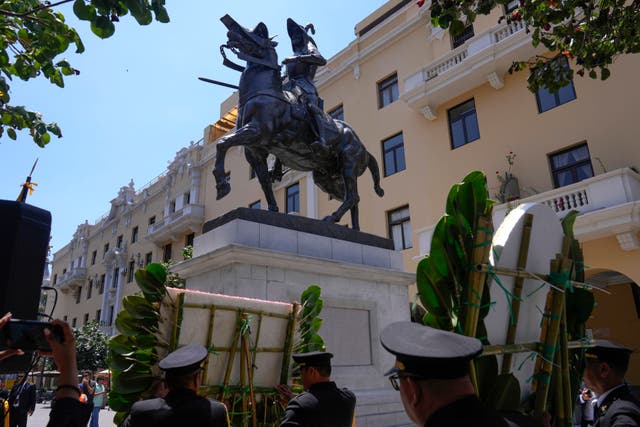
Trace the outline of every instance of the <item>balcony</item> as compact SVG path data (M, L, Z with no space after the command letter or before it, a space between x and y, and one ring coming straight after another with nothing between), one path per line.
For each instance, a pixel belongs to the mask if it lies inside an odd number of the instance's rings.
M599 175L568 186L555 189L512 202L493 206L493 220L496 230L508 212L520 204L536 202L545 204L554 209L560 219L573 209L581 212L574 225L574 234L579 241L584 242L615 235L622 250L640 250L638 235L640 231L640 175L629 168L623 168ZM432 234L435 224L416 231L420 249L420 256L429 253Z
M555 189L516 201L517 204L533 202L543 203L554 209L560 219L573 209L581 213L576 220L574 227L574 232L577 239L583 242L610 236L616 236L622 250L629 250L640 249L638 234L640 230L640 175L629 168L623 168L593 177L568 186ZM501 223L507 212L514 207L514 202L494 206L494 227Z
M66 291L77 288L85 283L87 279L87 269L78 267L77 268L73 268L68 271L59 278L56 284L60 289L62 291Z
M537 53L543 52L543 48L534 48L531 44L531 38L526 32L522 22L513 22L500 24L476 36L419 71L404 80L404 91L400 96L411 108L421 113L429 120L436 120L438 108L444 103L487 82L495 89L504 87L503 78L514 60L526 60Z
M204 206L200 205L188 204L181 209L173 213L161 220L149 226L146 239L151 241L157 245L161 245L170 240L178 240L186 234L201 231L204 220Z

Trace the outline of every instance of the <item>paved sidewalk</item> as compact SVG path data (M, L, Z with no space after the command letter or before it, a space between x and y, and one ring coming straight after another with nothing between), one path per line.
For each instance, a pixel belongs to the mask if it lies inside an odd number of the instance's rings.
M51 409L50 405L48 404L37 404L33 415L29 417L27 423L27 427L46 427L47 423L49 419L49 413ZM115 427L115 424L113 422L113 417L115 414L115 412L107 409L102 409L100 413L99 420L99 427Z

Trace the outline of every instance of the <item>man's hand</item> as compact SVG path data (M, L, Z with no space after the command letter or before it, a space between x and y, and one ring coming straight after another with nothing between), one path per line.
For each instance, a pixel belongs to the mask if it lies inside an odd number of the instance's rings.
M276 386L275 387L276 392L277 391L279 395L278 399L280 403L284 406L288 405L287 404L295 395L289 387L285 384L281 384Z
M9 349L1 351L0 352L0 360L2 360L15 355L22 355L25 353L20 349ZM10 320L12 315L11 313L7 313L1 318L0 319L0 329L4 327L4 325L8 323Z
M50 322L54 325L59 325L62 329L64 339L62 343L55 339L50 329L45 329L45 337L53 350L49 353L40 353L46 356L53 356L56 365L60 373L58 381L59 385L69 385L76 386L77 382L77 369L75 339L73 333L69 325L65 322L57 320ZM78 398L79 390L65 388L57 391L56 398L69 397Z

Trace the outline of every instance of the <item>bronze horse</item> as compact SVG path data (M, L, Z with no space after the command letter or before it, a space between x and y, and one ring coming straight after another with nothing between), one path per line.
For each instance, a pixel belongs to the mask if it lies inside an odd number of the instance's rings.
M311 149L310 144L315 138L314 130L305 107L296 101L295 96L283 90L282 79L274 42L269 38L267 28L262 22L252 30L242 27L227 14L220 19L228 29L228 42L220 48L224 56L223 47L231 50L247 63L246 68L232 63L232 67L242 71L239 86L239 108L236 131L220 138L216 144L217 152L213 174L216 180L217 199L221 199L230 192L230 185L225 176L225 159L227 151L233 146L244 146L245 157L257 175L268 204L268 209L277 212L278 208L272 188L272 178L267 165L267 156L272 153L283 165L299 171L312 171L316 185L342 203L336 211L323 220L337 222L350 209L352 227L359 231L357 178L368 168L373 178L375 191L381 198L384 192L380 186L380 176L377 161L366 149L352 128L346 122L331 119L327 114L327 145L331 148L320 153ZM231 63L225 57L225 64Z

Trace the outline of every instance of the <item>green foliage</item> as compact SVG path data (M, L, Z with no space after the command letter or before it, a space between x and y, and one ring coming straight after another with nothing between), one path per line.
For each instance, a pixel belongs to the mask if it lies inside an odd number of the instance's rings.
M318 334L319 330L322 325L322 319L318 317L322 311L323 305L323 301L321 298L321 288L317 285L310 285L301 295L301 309L299 327L300 342L295 345L296 351L301 353L315 351L325 351L325 345L322 337Z
M7 136L13 140L17 138L16 130L28 130L35 143L42 147L49 143L52 135L63 136L57 123L45 123L40 113L28 109L24 106L11 105L9 81L16 77L26 81L41 76L60 88L64 87L64 76L78 75L80 71L72 67L66 59L60 59L59 56L67 51L71 45L75 45L75 53L84 52L84 46L76 30L66 25L64 15L54 9L54 7L74 0L62 0L52 5L50 1L30 0L0 1L0 31L2 35L0 42L0 137L6 132ZM82 20L89 21L92 32L102 38L107 38L114 34L115 30L114 22L118 22L121 17L130 13L140 25L151 24L153 14L158 22L168 22L169 18L164 7L165 0L75 0L73 6L74 14Z
M108 356L107 363L112 372L112 386L109 396L109 406L117 412L113 422L120 423L133 403L139 399L141 394L149 389L154 379L152 368L158 361L156 347L161 344L155 334L158 329L160 314L158 304L166 294L167 269L162 264L152 263L147 266L145 270L139 270L135 272L136 282L142 291L142 295L132 295L123 298L122 302L123 310L117 315L115 324L120 334L111 338L108 343Z
M80 329L74 329L74 334L76 343L77 357L77 365L79 370L86 370L95 371L100 368L103 368L107 366L106 360L107 356L107 336L101 330L98 322L91 322L86 324Z
M193 246L189 245L188 245L184 247L181 254L184 260L187 260L192 258L193 256Z
M488 213L493 203L488 197L485 175L481 172L476 171L467 175L462 182L453 185L447 197L445 214L436 225L432 238L430 254L420 261L417 268L416 282L421 302L427 311L422 323L437 328L451 331L459 329L460 317L465 306L463 299L464 292L468 279L475 227L479 216Z
M543 45L550 51L574 59L579 68L577 74L582 76L586 73L592 78L606 80L610 75L609 67L618 55L640 53L640 2L621 0L598 0L586 2L582 0L520 0L520 6L509 15L499 18L508 22L521 21L528 33L532 33L532 42L534 46ZM461 34L466 23L473 23L478 14L487 15L495 8L505 6L511 0L432 0L430 7L432 25L449 28L453 35ZM560 70L554 64L555 57L536 57L532 59L523 58L515 62L510 71L519 71L529 68L534 70L529 81L529 89L534 91L541 86L547 86L553 93L569 82L573 73Z

